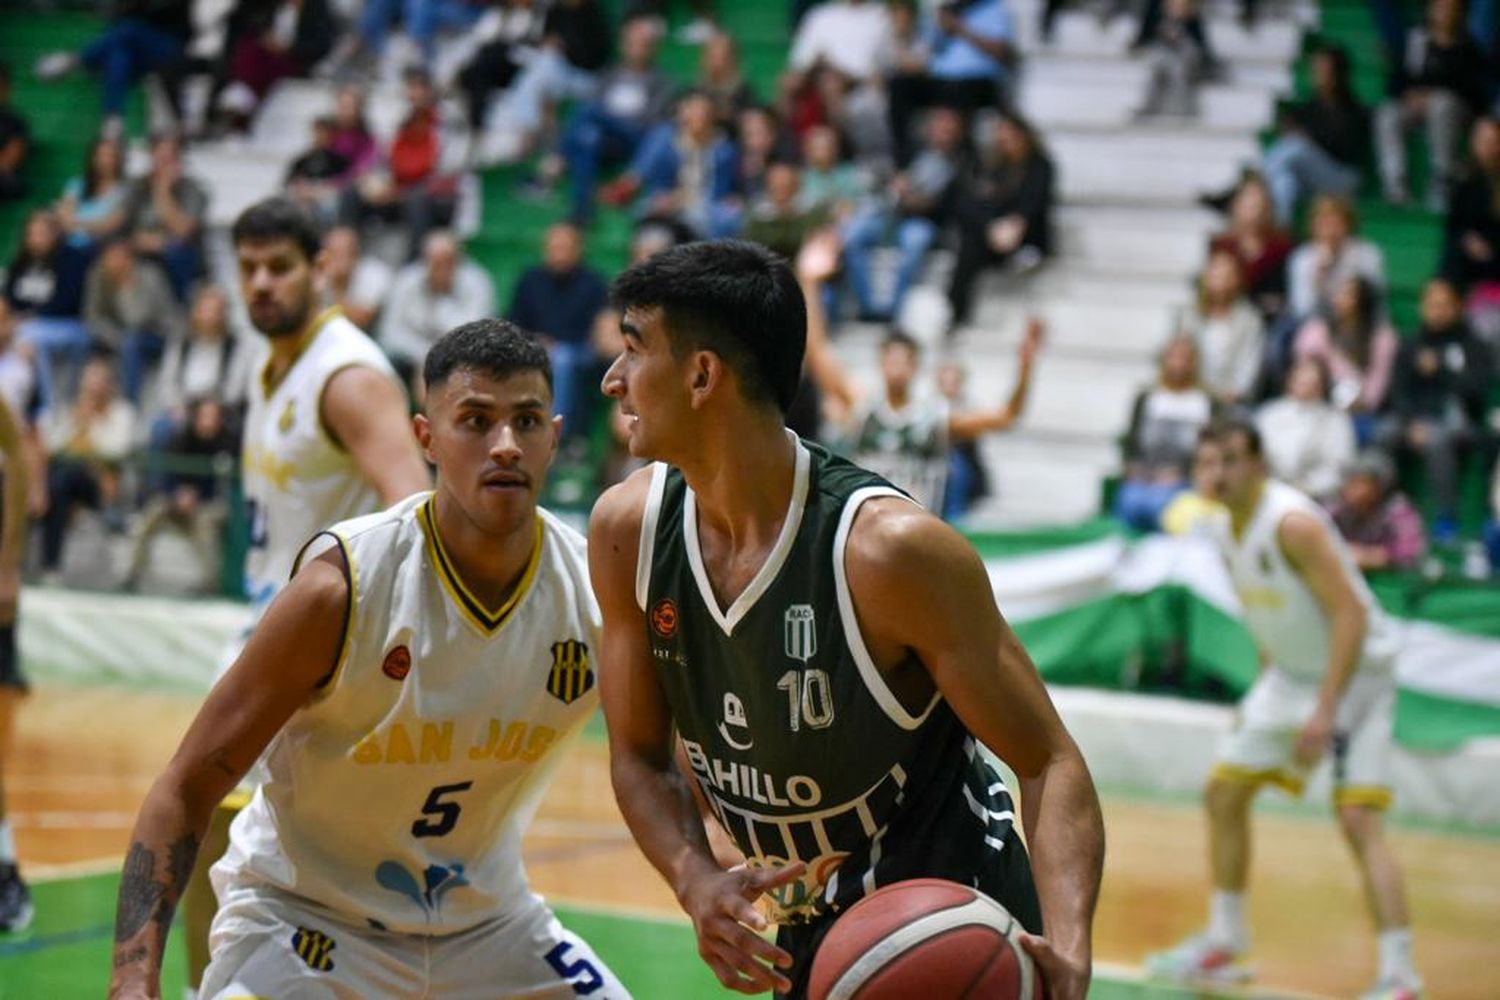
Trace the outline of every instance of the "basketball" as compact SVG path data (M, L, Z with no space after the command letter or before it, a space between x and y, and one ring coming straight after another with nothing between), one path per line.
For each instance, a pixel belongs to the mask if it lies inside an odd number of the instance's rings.
M840 916L816 953L810 975L809 1000L961 1000L1042 1000L1042 983L1031 958L1018 943L1022 928L1001 905L973 888L945 880L926 878L900 882L871 893Z

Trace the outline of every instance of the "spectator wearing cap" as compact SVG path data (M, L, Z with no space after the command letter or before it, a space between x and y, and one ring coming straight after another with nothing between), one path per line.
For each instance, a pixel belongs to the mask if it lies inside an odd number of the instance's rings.
M1330 509L1331 516L1362 570L1409 569L1417 566L1425 554L1427 542L1421 516L1408 498L1395 487L1395 465L1385 453L1371 449L1363 452L1347 467L1336 499Z

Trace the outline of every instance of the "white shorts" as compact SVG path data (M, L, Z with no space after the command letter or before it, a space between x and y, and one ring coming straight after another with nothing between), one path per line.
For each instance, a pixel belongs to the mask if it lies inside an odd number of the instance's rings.
M349 923L323 908L272 887L231 886L225 893L210 932L211 959L198 994L204 1000L248 1000L253 997L280 1000L389 1000L425 997L447 1000L498 1000L506 998L629 1000L628 992L585 942L565 929L538 896L517 912L451 935L430 937L388 932Z
M1296 737L1317 706L1318 687L1293 679L1274 666L1262 673L1240 704L1236 725L1219 746L1214 777L1276 786L1301 796L1309 771L1296 759ZM1389 675L1360 673L1349 682L1339 706L1329 758L1333 768L1334 801L1339 804L1362 805L1384 808L1390 804L1390 759L1396 688Z

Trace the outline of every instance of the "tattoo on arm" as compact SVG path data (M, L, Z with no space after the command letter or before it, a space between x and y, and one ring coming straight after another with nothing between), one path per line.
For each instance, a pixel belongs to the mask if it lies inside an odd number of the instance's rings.
M191 875L199 847L198 838L191 833L185 833L167 847L165 879L156 875L157 854L139 840L132 844L123 866L116 923L115 939L118 944L134 939L152 921L157 925L160 940L164 941L177 903ZM146 949L138 948L117 956L117 965L142 960L148 956Z

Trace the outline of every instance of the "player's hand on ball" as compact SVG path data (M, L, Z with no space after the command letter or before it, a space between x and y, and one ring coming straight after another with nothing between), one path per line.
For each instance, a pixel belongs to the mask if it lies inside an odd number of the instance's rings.
M790 982L779 970L791 967L791 956L759 935L769 924L754 904L766 892L797 881L805 873L806 865L799 862L782 867L770 868L736 867L701 880L691 888L683 900L683 906L693 923L699 946L699 954L726 988L748 994L790 989Z
M1085 1000L1091 976L1091 967L1087 956L1068 956L1056 949L1047 938L1022 932L1019 936L1019 942L1034 961L1041 976L1045 1000Z

